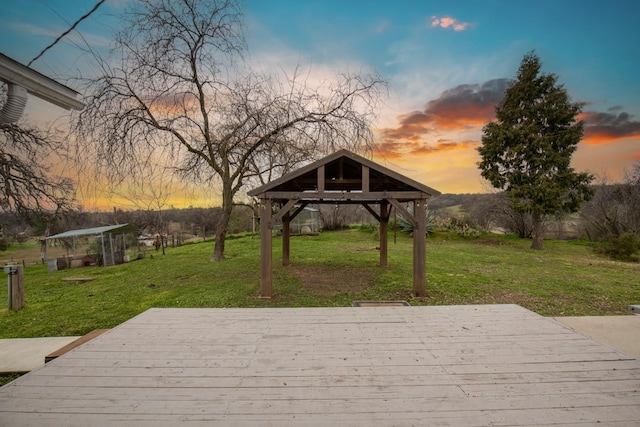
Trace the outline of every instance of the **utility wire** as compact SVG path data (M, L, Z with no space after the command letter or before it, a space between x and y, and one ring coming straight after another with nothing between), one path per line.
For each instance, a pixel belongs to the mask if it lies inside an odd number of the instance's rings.
M29 62L28 66L29 66L38 59L48 50L57 44L61 39L74 30L77 25L82 21L88 17L100 7L106 0L100 0L89 12L80 18L66 31L57 38L50 45L45 48L33 59Z

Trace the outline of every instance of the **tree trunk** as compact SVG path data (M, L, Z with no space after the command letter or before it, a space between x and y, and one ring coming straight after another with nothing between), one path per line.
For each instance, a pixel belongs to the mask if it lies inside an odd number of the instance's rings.
M543 232L544 234L543 226L542 215L538 214L532 214L533 224L533 230L532 235L533 239L532 242L531 249L539 250L543 250Z
M226 227L218 227L214 236L215 236L214 251L213 256L211 259L212 262L222 261L225 260L224 251L225 247Z
M213 257L211 259L212 262L222 261L226 258L224 254L225 248L225 240L228 226L233 208L233 197L230 185L223 184L223 201L222 212L215 231L215 240Z

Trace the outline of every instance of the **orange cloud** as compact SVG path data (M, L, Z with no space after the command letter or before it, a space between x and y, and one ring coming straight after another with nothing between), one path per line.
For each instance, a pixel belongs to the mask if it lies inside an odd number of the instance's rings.
M471 24L466 22L461 22L449 16L438 17L433 15L431 18L431 26L434 27L446 28L450 28L457 32L465 30L469 28Z
M604 144L611 143L617 140L630 138L635 139L640 138L640 122L632 120L633 116L625 112L616 113L621 107L612 107L608 113L603 113L591 111L582 113L577 117L584 122L584 136L583 141L592 144Z
M401 123L425 124L429 123L438 128L448 130L464 129L473 126L482 125L495 117L495 107L501 100L508 85L508 79L495 79L481 84L464 84L442 92L439 98L427 102L424 111L420 114L413 113L409 116L400 116Z
M479 146L479 141L467 140L459 142L441 139L435 144L431 144L424 142L419 143L405 142L393 142L387 141L376 144L374 151L374 157L383 158L389 160L396 160L413 156L420 156L436 154L447 151L466 150Z
M374 156L377 157L390 160L395 160L399 159L403 157L408 145L411 146L411 144L404 143L400 142L382 141L375 144L374 149Z
M467 141L460 143L439 141L435 145L425 140L428 136L436 135L444 131L466 130L478 128L495 117L495 106L501 100L508 85L508 79L497 79L486 82L481 85L476 84L472 85L466 84L444 91L438 98L428 101L422 111L413 111L398 116L398 127L384 128L378 131L379 141L377 153L387 158L398 158L408 154L417 155L423 155L453 149L468 148L473 145Z
M385 128L380 130L381 137L385 140L402 140L416 142L420 141L422 136L428 134L430 131L428 125L430 121L422 117L423 113L419 112L413 112L398 117L401 125L396 128Z
M411 150L411 154L418 155L432 154L445 151L464 150L474 147L480 144L476 141L469 140L461 142L457 142L444 140L440 140L437 144L433 145L423 144Z

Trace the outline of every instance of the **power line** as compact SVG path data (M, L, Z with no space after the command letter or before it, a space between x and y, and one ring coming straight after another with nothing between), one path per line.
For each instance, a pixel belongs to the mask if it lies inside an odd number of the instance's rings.
M33 59L29 62L28 66L29 66L38 59L48 50L57 44L61 39L74 30L77 25L82 21L88 17L100 7L106 0L100 0L89 12L80 18L66 31L57 38L50 45L45 48Z

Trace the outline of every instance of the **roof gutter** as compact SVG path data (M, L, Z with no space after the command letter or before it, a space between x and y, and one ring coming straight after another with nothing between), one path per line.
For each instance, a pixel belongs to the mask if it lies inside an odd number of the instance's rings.
M0 123L13 123L21 117L27 103L27 93L31 94L67 110L82 110L86 104L76 98L79 93L68 87L0 53L0 80L8 84L7 100L0 111Z

